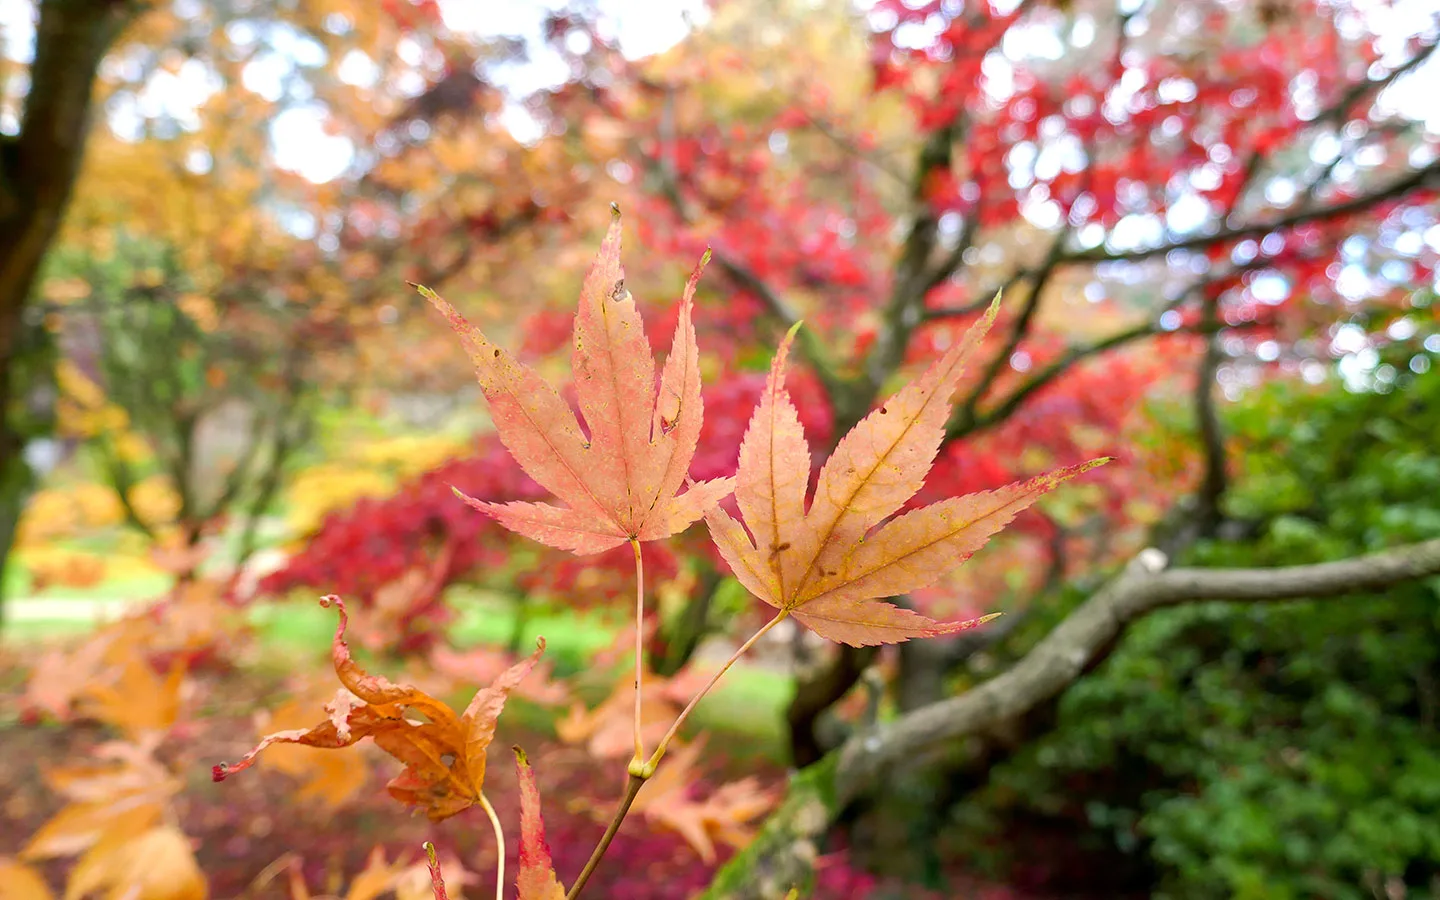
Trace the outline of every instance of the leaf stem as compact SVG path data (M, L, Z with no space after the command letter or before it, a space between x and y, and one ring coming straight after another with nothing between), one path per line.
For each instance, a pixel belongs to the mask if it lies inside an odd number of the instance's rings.
M576 900L601 860L629 811L639 791L648 778L631 773L628 778L626 792L604 834L583 869L566 894L566 900Z
M738 648L683 709L662 739L645 767L652 773L663 757L670 742L676 735L683 724L701 700L718 682L727 671L766 634L788 616L788 610L781 610Z
M479 803L492 823L498 846L497 859L496 890L495 895L497 900L504 900L505 869L506 855L507 851L503 829L497 814L485 795L481 793L479 797Z
M576 900L601 860L628 813L638 793L645 783L654 773L665 753L669 743L699 702L715 685L731 666L773 628L788 616L788 611L782 610L742 644L680 713L650 759L641 764L637 731L637 759L630 765L626 792L604 834L581 872L566 895L566 900ZM639 670L637 666L637 723L638 725ZM637 542L636 547L637 571L639 567L639 548Z
M632 763L638 765L644 760L645 756L643 744L642 727L643 632L644 596L643 564L641 546L637 539L632 538L630 542L634 553L636 573L636 588L634 706L634 755Z

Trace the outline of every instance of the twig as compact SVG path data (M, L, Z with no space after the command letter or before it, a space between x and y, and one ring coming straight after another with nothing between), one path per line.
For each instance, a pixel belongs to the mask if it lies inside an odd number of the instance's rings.
M648 779L631 773L628 779L626 792L600 841L597 845L587 863L566 894L566 900L576 900L601 860L619 829L641 788Z

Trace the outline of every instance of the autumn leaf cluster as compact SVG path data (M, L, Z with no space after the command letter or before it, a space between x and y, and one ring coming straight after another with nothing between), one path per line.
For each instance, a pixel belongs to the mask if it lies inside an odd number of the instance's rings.
M985 621L938 622L886 599L936 583L1046 491L1105 460L1075 466L998 489L901 511L919 490L941 446L952 397L971 353L984 338L1000 306L998 296L963 339L843 437L812 483L812 455L784 377L795 328L783 340L742 442L736 475L696 482L688 476L704 421L693 303L704 260L685 285L670 351L659 371L620 261L621 220L617 208L598 255L584 278L574 325L572 367L579 418L561 393L425 286L418 289L449 321L473 363L499 438L521 468L565 505L460 496L465 503L514 532L576 555L593 555L629 542L640 565L640 543L667 539L704 517L720 553L746 590L777 611L769 626L791 617L823 637L861 647L965 630ZM329 596L341 615L332 647L333 665L343 688L326 707L327 718L312 727L269 734L237 764L215 766L216 781L249 767L264 748L282 742L336 750L368 737L405 767L388 785L392 796L440 821L484 800L486 754L508 695L534 666L542 649L501 674L458 714L425 692L363 671L348 652L344 602ZM524 900L557 900L566 894L549 861L533 774L523 753L518 753L522 809L520 896ZM639 806L683 833L708 856L710 837L762 810L750 785L736 785L733 802L720 795L681 814L660 809L670 792L656 788ZM645 736L637 717L631 778L649 779L693 702L679 716L648 763L640 767ZM733 491L739 520L720 505Z

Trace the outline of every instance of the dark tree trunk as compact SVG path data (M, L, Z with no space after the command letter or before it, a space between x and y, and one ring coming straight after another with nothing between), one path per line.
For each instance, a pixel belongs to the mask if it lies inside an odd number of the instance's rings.
M119 0L44 0L40 3L33 62L29 70L30 91L26 97L18 135L0 138L0 574L4 570L18 518L34 482L22 455L26 443L32 436L23 408L30 388L20 377L21 334L26 324L26 305L37 280L43 260L58 230L81 162L90 115L93 79L101 60L126 23L140 11L140 3Z

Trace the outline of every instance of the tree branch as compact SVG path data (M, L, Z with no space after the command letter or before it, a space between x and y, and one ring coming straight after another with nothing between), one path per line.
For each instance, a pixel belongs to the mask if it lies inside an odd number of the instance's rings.
M1383 589L1413 579L1440 574L1440 543L1439 539L1336 562L1265 569L1162 569L1165 559L1157 550L1141 553L1118 577L1074 611L1014 667L974 690L904 715L873 733L855 736L841 748L836 782L843 799L858 797L894 765L913 764L916 757L969 737L981 737L1057 696L1104 657L1128 623L1156 610L1191 602L1215 600L1262 602L1331 597Z
M976 689L904 714L879 728L854 735L839 749L797 775L779 809L768 820L752 844L720 870L705 898L717 900L777 900L792 886L810 886L815 858L825 835L849 804L875 787L894 767L913 767L922 756L972 740L978 754L991 737L1068 689L1079 677L1104 659L1128 624L1155 610L1197 601L1269 602L1330 597L1385 589L1410 580L1440 574L1440 538L1336 562L1263 569L1164 569L1165 556L1155 549L1144 551L1116 578L1080 606L1012 668Z
M932 133L920 149L910 190L913 218L896 260L890 298L881 316L882 325L863 366L867 393L855 419L866 412L883 384L902 362L914 330L922 323L924 298L934 281L933 273L927 271L938 240L939 221L925 194L932 173L950 170L954 145L963 133L963 123L954 122Z
M958 439L981 431L1007 419L1034 394L1059 378L1083 360L1162 332L1155 323L1146 323L1113 335L1100 341L1071 349L1012 392L1000 403L981 414L965 406L957 407L947 426L946 441Z
M1062 265L1110 262L1138 262L1175 251L1200 250L1217 244L1257 237L1309 223L1363 212L1375 206L1440 182L1440 159L1373 191L1330 205L1301 210L1268 222L1232 227L1179 240L1128 251L1107 251L1101 248L1066 254L1058 261Z
M1338 124L1349 112L1351 108L1368 94L1377 93L1422 64L1434 53L1440 44L1430 43L1421 47L1412 57L1394 68L1385 75L1375 79L1363 79L1352 84L1333 104L1322 111L1308 124L1312 126L1322 123Z
M1040 269L1036 272L1024 306L1011 329L1005 345L989 363L971 391L959 402L951 418L954 428L947 427L947 433L951 430L962 432L970 429L977 416L977 408L980 401L1009 362L1015 351L1027 336L1038 312L1044 291L1056 270L1071 229L1066 225L1056 236Z
M775 289L749 267L722 248L711 246L711 258L731 280L756 297L771 315L785 328L793 327L801 318ZM801 352L816 373L835 409L848 408L855 391L850 381L840 375L826 348L814 331L802 328L797 337ZM664 158L653 158L641 152L638 156L650 163L650 169L657 179L660 190L681 222L689 224L691 216L674 170Z
M1224 356L1220 341L1219 298L1208 298L1204 307L1204 324L1210 331L1196 376L1194 400L1197 428L1204 453L1204 472L1197 494L1196 528L1198 537L1212 537L1221 524L1221 499L1227 488L1228 482L1224 436L1215 400L1216 379Z

